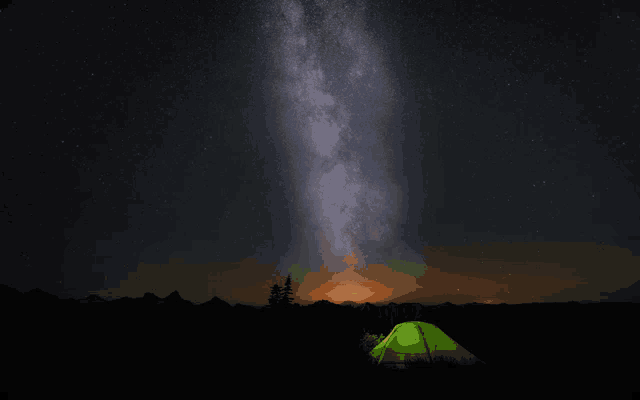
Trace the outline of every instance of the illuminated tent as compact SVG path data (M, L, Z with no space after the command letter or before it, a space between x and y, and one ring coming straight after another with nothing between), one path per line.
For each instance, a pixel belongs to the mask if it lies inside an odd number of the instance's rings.
M450 338L436 326L420 321L411 321L396 325L388 336L369 353L379 364L398 365L409 359L422 358L434 358L443 356L454 360L459 364L473 364L480 361Z

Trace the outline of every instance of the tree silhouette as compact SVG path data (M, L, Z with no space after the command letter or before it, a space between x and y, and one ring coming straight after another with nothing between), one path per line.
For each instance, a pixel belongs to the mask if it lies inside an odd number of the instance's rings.
M291 274L289 274L285 283L283 287L282 287L276 283L272 286L271 290L271 294L268 301L271 309L284 309L292 307L292 288L291 290L292 283Z
M271 309L272 308L276 308L279 304L280 303L282 294L281 293L281 289L280 287L277 283L273 285L271 290L271 294L268 300Z
M292 305L292 297L291 299L292 291L292 287L291 274L289 274L284 285L284 288L282 289L280 302L283 307L286 308L290 308Z

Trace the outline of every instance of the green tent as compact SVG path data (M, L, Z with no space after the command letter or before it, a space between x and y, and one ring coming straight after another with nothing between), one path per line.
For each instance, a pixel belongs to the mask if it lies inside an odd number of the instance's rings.
M411 321L396 325L388 336L369 353L379 364L396 365L403 364L405 360L419 357L428 359L429 355L433 358L442 356L453 359L460 364L473 364L480 361L469 352L463 348L450 338L441 330L434 325L419 321Z

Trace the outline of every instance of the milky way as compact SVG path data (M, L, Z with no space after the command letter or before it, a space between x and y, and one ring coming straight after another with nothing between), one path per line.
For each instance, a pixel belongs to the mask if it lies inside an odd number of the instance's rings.
M385 62L381 50L364 28L366 5L353 2L321 1L312 4L293 1L270 2L261 27L269 40L268 58L273 72L265 86L279 103L273 107L277 115L273 134L280 141L289 165L287 176L292 189L296 223L305 237L297 238L300 247L306 238L310 254L317 252L330 271L341 271L347 266L344 256L353 255L358 266L387 260L389 255L380 256L379 249L391 248L406 261L420 262L423 257L406 247L399 237L403 213L403 188L394 178L392 158L401 159L402 154L395 154L389 144L393 136L403 134L397 126L392 126L390 116L402 102L398 86Z

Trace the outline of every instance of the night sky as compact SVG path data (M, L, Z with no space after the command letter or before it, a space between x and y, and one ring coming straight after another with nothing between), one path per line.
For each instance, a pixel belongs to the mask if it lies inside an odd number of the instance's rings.
M639 15L609 1L585 2L514 2L289 1L177 2L171 3L18 2L2 10L2 125L3 261L0 280L25 292L36 287L63 297L85 297L92 291L137 297L150 290L163 297L175 290L196 303L216 295L232 303L265 304L274 272L294 273L299 300L366 301L404 300L504 302L594 300L640 281L640 169L638 165L640 92Z

